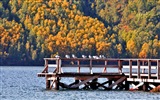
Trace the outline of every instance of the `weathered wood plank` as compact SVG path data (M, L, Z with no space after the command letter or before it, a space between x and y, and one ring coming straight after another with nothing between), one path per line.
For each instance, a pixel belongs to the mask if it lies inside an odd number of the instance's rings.
M100 76L95 75L97 76L94 76L83 81L77 84L71 86L70 88L78 88L79 86L88 82L99 77Z
M122 77L114 83L109 86L108 88L112 88L114 86L119 84L120 83L124 82L125 79L126 81L126 77L124 76Z
M119 73L122 73L122 61L120 60L118 60L118 69Z
M152 61L148 60L148 79L152 78L151 77L151 62Z
M68 88L69 90L70 86L64 83L60 82L59 81L59 85L63 88Z
M138 88L144 84L144 82L140 82L137 86L136 84L134 87L131 88L134 90Z
M137 67L138 65L137 73L138 73L137 77L140 78L140 62L141 61L137 60ZM133 66L132 67L133 69Z
M148 78L148 73L144 74L146 73L141 73L140 76L142 77L146 76L144 77ZM151 79L153 77L157 77L157 75L158 74L154 73L149 74L151 75ZM136 73L132 73L132 76L138 76L138 74ZM129 73L123 73L127 76L129 76Z
M90 74L93 74L92 67L92 60L90 60Z
M127 81L134 82L145 82L156 83L160 83L160 80L156 79L147 79L135 78L127 78Z
M44 73L48 73L48 60L45 60L45 67L43 71L41 72Z
M157 79L160 79L160 60L157 60Z
M148 69L148 66L146 66L140 65L140 69ZM138 69L138 65L136 66L137 65L132 65L132 69ZM123 68L129 69L130 66L126 65L123 65ZM151 69L157 69L157 66L153 66L152 64ZM140 61L139 60L139 62L140 62Z
M129 60L129 76L131 79L132 75L132 60Z

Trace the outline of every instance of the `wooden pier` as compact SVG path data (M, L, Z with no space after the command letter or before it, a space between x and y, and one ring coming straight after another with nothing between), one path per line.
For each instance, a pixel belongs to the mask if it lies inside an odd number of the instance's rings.
M157 86L160 85L160 59L111 59L107 58L103 59L83 58L44 58L45 62L45 66L42 72L38 73L38 77L45 77L46 79L46 89L50 89L55 88L53 89L59 90L60 88L73 89L100 89L109 90L114 89L129 90L134 90L136 89L148 91ZM63 78L72 78L72 82L68 81L68 83L63 82Z

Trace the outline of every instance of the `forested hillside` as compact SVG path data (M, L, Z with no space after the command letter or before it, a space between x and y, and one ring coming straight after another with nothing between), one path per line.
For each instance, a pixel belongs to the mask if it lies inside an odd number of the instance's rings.
M43 65L43 57L53 57L57 54L63 57L66 54L74 54L80 57L82 54L89 55L105 55L106 57L121 58L160 58L160 0L1 0L0 5L0 65Z

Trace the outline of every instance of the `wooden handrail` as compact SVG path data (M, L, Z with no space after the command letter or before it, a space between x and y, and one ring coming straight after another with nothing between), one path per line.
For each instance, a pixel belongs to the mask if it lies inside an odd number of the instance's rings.
M45 67L42 73L48 73L48 68L51 67L55 67L56 69L56 73L61 73L61 69L65 67L78 67L77 70L78 73L80 73L81 66L82 67L88 67L90 71L91 75L93 73L92 70L94 68L104 68L104 72L106 73L107 72L107 68L117 68L119 73L123 73L122 70L124 68L128 68L129 70L129 78L132 78L133 70L133 69L137 69L137 78L141 78L141 74L143 74L141 71L141 69L146 69L148 70L145 74L148 74L148 79L150 79L151 78L152 70L156 70L157 79L160 79L160 59L110 59L112 58L101 59L79 58L44 58L45 62ZM50 65L50 61L54 61L57 62L53 64L51 63ZM69 63L71 62L75 62L73 64ZM126 65L127 64L129 65ZM153 65L154 64L156 65Z

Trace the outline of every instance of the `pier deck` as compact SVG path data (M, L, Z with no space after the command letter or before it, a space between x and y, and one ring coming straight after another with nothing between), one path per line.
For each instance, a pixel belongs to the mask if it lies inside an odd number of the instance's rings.
M49 89L53 88L59 90L60 86L61 88L74 89L81 89L79 88L86 89L95 89L102 88L106 90L111 89L122 89L129 90L131 86L129 85L134 84L133 89L137 89L137 88L145 90L149 90L153 88L154 86L158 86L160 83L160 59L108 59L110 58L103 59L99 59L79 58L44 58L45 62L45 66L43 71L40 73L38 73L38 77L45 77L46 79L46 88ZM74 81L70 83L65 84L62 80L61 82L61 78L66 78L64 77L69 77L74 79ZM99 83L98 79L101 78L105 81ZM83 68L90 69L85 72ZM76 67L76 70L72 70L73 68L75 69Z

